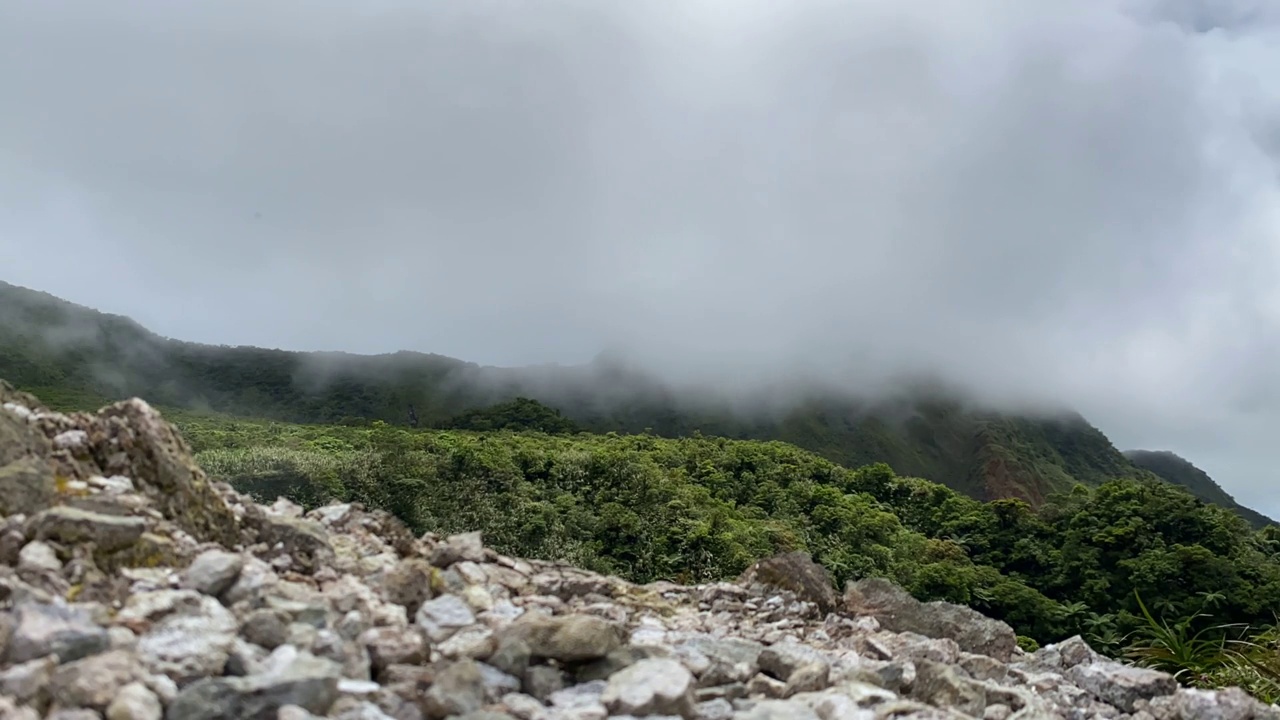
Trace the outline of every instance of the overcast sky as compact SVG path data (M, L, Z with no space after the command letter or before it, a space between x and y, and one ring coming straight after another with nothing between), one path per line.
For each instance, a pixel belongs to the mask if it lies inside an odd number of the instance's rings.
M828 373L865 387L902 368L936 368L995 397L1046 396L1074 405L1122 447L1171 448L1205 468L1241 501L1280 517L1280 175L1280 5L1272 0L695 0L498 2L475 0L220 0L216 2L0 0L0 278L133 318L165 335L206 342L369 352L415 349L491 364L581 363L605 348L623 348L671 373Z

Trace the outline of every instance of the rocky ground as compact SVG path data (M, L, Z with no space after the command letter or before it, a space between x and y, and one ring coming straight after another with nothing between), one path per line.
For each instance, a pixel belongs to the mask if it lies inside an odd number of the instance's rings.
M1171 676L1106 661L1077 637L1026 655L1009 627L961 606L918 602L885 580L863 580L838 597L824 571L799 553L764 560L735 582L689 587L664 584L641 586L551 563L502 556L483 545L479 534L415 538L397 519L353 505L334 505L307 512L283 499L266 508L203 476L177 432L143 401L120 402L93 415L48 413L34 398L0 385L0 718L16 720L197 720L341 718L345 720L433 720L455 716L476 720L580 720L656 716L697 720L845 720L899 718L1246 720L1280 715L1236 689L1214 692L1181 689Z

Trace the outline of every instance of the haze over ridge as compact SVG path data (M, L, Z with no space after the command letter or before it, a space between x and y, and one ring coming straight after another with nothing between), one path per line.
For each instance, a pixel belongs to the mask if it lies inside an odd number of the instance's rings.
M1012 2L710 2L611 4L564 0L525 6L496 3L320 2L107 5L72 1L0 6L0 88L11 103L0 116L0 250L4 279L135 319L163 335L206 342L373 352L410 348L488 364L579 363L610 347L667 376L754 384L763 378L809 376L870 388L901 372L939 372L994 399L1064 402L1079 410L1123 447L1169 448L1203 468L1246 505L1280 514L1271 486L1273 432L1280 424L1277 329L1276 156L1280 10L1260 2Z

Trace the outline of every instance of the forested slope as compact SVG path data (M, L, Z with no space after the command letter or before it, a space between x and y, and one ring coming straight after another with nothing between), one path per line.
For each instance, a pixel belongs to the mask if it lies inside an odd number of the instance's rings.
M597 432L647 433L665 437L684 437L696 433L742 439L783 440L850 468L882 461L901 474L929 478L977 499L1018 498L1037 506L1078 482L1093 486L1114 478L1151 478L1149 471L1132 463L1083 417L1066 411L1040 416L1009 414L936 390L908 390L873 402L850 395L797 394L789 407L751 412L708 394L682 392L612 359L573 367L493 368L437 355L408 352L374 356L203 345L160 337L127 318L101 313L40 292L0 283L0 375L62 408L83 408L130 396L147 397L156 405L294 422L360 425L377 420L407 426L412 415L422 427L480 427L490 409L523 397L549 406L574 428ZM1187 476L1177 473L1164 479L1181 483Z

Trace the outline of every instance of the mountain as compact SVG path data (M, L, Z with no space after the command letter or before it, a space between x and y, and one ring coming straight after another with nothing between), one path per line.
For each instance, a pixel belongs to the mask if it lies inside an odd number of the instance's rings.
M407 425L410 406L423 427L457 426L461 415L474 424L476 411L522 398L536 400L561 412L574 427L593 432L649 433L667 438L701 434L789 442L849 468L884 461L899 474L932 479L977 499L1019 498L1035 506L1081 482L1094 487L1111 478L1151 478L1153 470L1132 462L1083 417L1071 412L1016 414L994 410L952 391L933 386L909 388L873 399L826 391L795 393L788 404L771 403L766 395L745 401L674 387L606 355L583 366L486 367L438 355L410 352L366 356L335 352L296 352L273 349L205 345L161 337L126 317L102 313L41 292L0 282L0 375L60 408L86 408L129 396L142 396L159 406L302 423L360 424L375 420ZM1170 482L1216 488L1219 495L1197 495L1249 514L1211 481L1176 472L1164 478Z
M1206 473L1187 460L1174 453L1167 451L1130 450L1123 453L1133 464L1152 473L1167 482L1182 486L1195 496L1203 501L1233 510L1256 528L1260 528L1277 523L1270 518L1240 504Z

